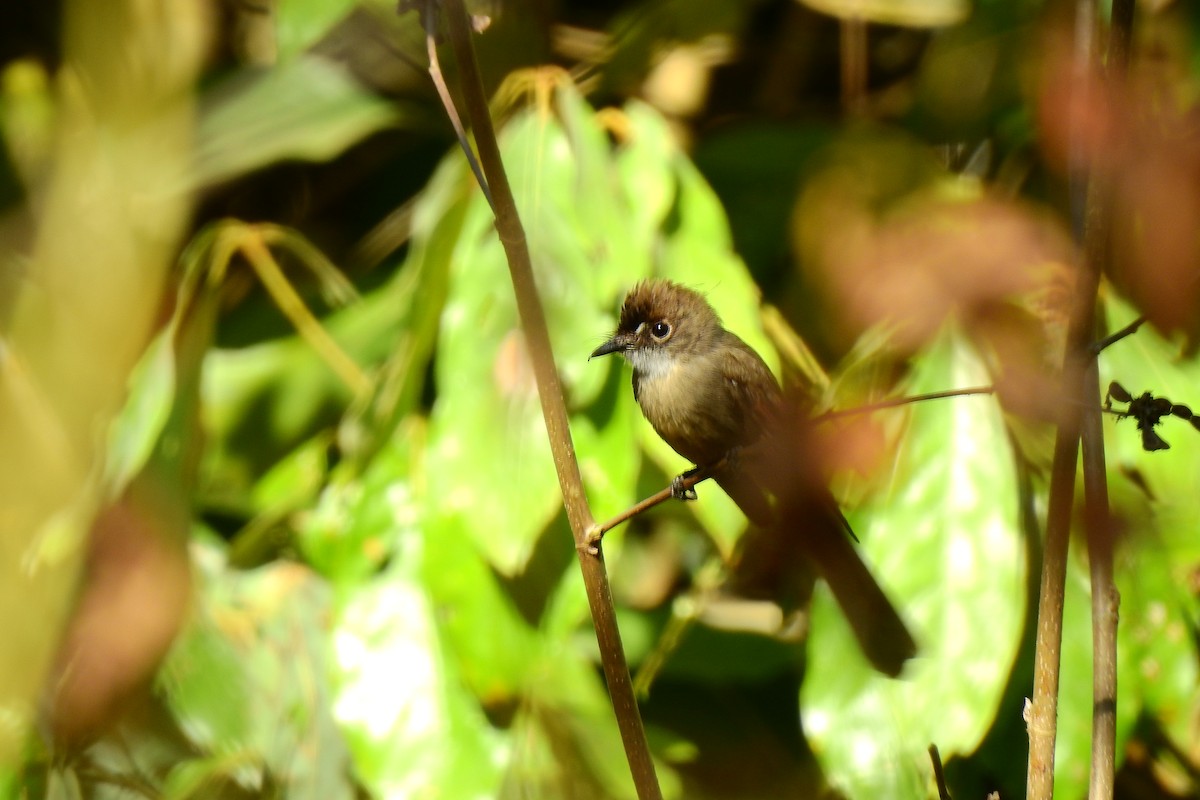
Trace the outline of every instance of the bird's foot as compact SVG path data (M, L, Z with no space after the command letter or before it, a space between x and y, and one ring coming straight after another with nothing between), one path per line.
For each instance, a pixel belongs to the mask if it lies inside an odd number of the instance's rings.
M671 483L671 496L677 500L686 501L694 501L699 498L693 486L685 486L685 481L694 475L698 470L694 468L674 477Z

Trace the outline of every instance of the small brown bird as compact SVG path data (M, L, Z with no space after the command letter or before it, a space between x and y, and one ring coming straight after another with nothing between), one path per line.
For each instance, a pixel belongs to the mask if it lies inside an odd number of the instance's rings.
M830 587L870 662L886 675L897 676L906 660L916 653L916 645L900 617L859 556L850 540L852 532L807 453L804 419L799 404L788 403L769 368L755 351L723 326L713 307L699 293L667 280L649 280L636 285L625 298L616 332L591 357L620 352L633 367L633 391L641 410L658 434L679 454L701 468L705 468L758 528L750 533L733 579L737 591L769 597L787 606L797 559L807 558Z

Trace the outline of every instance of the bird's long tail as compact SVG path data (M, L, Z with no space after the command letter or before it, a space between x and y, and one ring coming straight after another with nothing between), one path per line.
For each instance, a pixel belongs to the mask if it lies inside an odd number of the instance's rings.
M903 620L862 559L851 539L849 528L830 495L824 492L822 497L809 497L805 503L789 503L780 515L780 522L753 529L748 533L733 578L734 590L740 594L774 600L787 611L806 601L811 591L810 569L827 583L848 621L865 655L875 668L893 678L900 673L905 662L917 653L917 645Z

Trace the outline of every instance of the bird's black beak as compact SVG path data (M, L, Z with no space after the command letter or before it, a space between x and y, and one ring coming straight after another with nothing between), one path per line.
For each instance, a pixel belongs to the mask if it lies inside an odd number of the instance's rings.
M627 338L624 334L617 333L606 342L598 347L590 354L589 359L614 353L625 349L627 342Z

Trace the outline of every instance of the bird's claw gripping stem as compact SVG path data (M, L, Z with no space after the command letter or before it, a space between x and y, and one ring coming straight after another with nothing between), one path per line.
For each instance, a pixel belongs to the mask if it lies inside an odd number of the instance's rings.
M693 469L676 476L671 483L671 496L676 499L683 501L694 501L699 499L694 487L683 485L686 480L695 474L696 470Z

